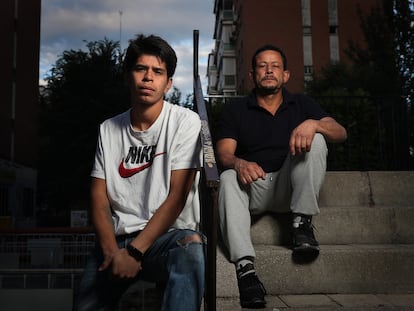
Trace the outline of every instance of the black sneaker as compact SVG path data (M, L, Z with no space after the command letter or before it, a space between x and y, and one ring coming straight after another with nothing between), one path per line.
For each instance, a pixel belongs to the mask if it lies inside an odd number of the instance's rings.
M301 214L293 214L293 257L297 260L301 260L306 262L311 261L317 258L319 254L319 245L314 235L312 221L312 216L305 215Z
M264 296L266 295L266 291L262 283L258 278L255 272L253 264L247 264L238 270L237 269L237 274L238 284L240 296L240 303L243 308L255 308L253 309L261 308L265 308L266 302Z

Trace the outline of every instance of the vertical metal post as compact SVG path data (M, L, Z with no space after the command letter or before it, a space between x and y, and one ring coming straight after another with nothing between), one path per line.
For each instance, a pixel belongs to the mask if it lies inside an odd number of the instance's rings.
M206 281L204 300L204 311L216 311L216 267L217 233L217 199L219 179L213 147L213 143L210 131L208 117L200 79L198 71L198 30L194 30L194 101L195 103L194 108L199 114L201 121L201 136L203 155L204 158L203 163L202 177L200 185L202 224L202 229L205 233L207 237Z
M199 40L199 30L193 30L193 69L194 79L198 79L197 78L199 74L198 69L198 56L199 50L198 52Z

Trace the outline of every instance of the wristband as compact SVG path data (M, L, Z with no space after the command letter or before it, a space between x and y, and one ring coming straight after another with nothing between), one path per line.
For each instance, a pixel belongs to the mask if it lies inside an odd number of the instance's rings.
M143 253L139 250L130 244L127 244L126 248L128 252L128 254L132 257L137 261L141 261L143 257Z

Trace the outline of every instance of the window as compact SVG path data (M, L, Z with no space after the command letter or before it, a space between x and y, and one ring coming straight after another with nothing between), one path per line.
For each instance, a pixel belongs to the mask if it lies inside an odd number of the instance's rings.
M311 32L311 27L309 26L303 26L303 35L311 35L312 31Z
M304 74L307 75L312 75L313 73L313 66L304 66Z
M225 86L234 86L235 84L235 76L233 75L226 75L225 74L224 79Z
M334 25L330 25L332 26L329 26L329 33L332 34L337 34L338 32L338 26Z

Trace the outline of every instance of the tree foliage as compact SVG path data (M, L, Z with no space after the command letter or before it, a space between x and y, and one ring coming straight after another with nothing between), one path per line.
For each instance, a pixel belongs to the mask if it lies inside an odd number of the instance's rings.
M187 94L183 102L182 93L178 87L174 86L173 85L173 89L166 95L165 100L173 104L182 106L191 109L193 109L193 95L191 94Z
M99 41L86 43L87 51L77 50L64 51L51 70L41 96L41 120L40 125L41 149L41 158L39 166L39 189L41 204L48 214L57 214L66 213L72 208L80 208L88 198L89 188L89 176L93 161L96 143L98 126L105 119L127 109L129 105L121 71L121 63L122 53L118 43L106 39Z
M330 147L335 156L327 159L331 169L371 170L376 169L407 169L413 163L413 158L409 156L410 145L408 132L414 130L407 128L414 122L408 120L412 111L414 58L414 38L413 34L414 20L413 6L414 0L383 0L381 6L374 7L367 16L359 12L361 28L365 38L366 48L362 47L354 42L350 42L346 52L352 63L341 63L331 64L322 69L307 86L307 92L318 99L324 107L332 113L348 129L348 139L343 147L334 145Z

